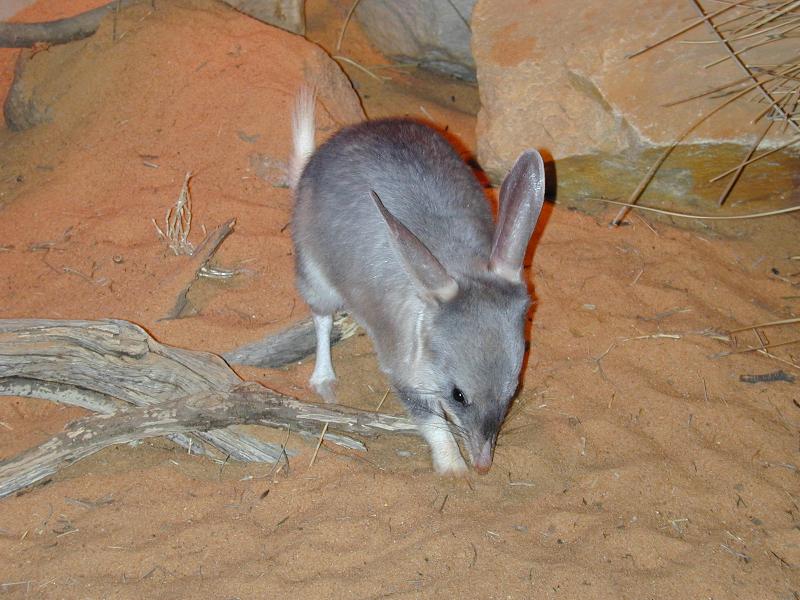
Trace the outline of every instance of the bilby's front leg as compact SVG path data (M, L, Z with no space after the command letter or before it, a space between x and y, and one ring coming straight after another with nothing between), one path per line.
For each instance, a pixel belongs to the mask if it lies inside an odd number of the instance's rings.
M445 418L437 414L430 414L417 419L417 425L421 434L428 443L431 449L434 468L440 475L461 475L467 471L467 466L461 455L459 448Z
M335 387L336 377L333 369L331 357L331 343L330 338L333 322L332 315L322 315L312 314L316 333L316 353L315 366L309 382L313 389L328 403L336 403Z

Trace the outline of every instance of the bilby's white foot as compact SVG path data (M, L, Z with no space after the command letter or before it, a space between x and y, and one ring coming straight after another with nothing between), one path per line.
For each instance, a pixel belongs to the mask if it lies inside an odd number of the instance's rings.
M332 364L330 350L330 337L332 326L332 315L318 315L314 314L313 319L315 327L317 342L315 366L309 381L312 388L328 403L336 403L335 387L336 379Z
M312 376L309 380L309 383L316 393L327 403L337 403L336 392L335 394L336 378L324 378L317 380Z
M431 450L434 469L438 474L448 476L459 476L467 472L468 468L461 455L459 448L445 419L437 414L419 425L420 432L430 446Z

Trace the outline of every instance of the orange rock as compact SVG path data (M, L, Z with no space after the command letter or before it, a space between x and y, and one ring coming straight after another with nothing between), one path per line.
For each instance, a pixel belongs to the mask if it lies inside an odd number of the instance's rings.
M708 69L704 66L727 55L718 43L688 44L680 42L713 39L708 26L700 25L680 37L633 58L627 56L670 35L698 18L690 4L663 0L640 2L629 0L566 2L551 0L479 0L472 18L473 47L482 104L477 127L479 160L492 174L504 173L522 149L535 147L549 151L555 158L599 152L615 153L635 147L669 145L689 126L720 103L720 99L702 99L667 108L663 106L744 77L742 71L729 60ZM765 126L749 124L765 105L748 102L736 102L696 129L687 141L749 143ZM785 48L767 46L757 61L767 63Z

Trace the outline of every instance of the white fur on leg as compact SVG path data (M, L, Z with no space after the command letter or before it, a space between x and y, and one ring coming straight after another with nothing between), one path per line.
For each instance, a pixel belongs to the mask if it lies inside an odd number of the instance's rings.
M314 314L313 319L315 327L317 341L315 366L309 382L313 389L328 403L336 403L334 388L336 379L332 364L330 350L330 335L332 327L332 315L320 315Z
M440 416L436 415L430 417L425 421L418 424L420 432L431 448L433 463L436 472L442 475L459 475L467 472L467 466L462 457L457 444L450 430L446 420Z

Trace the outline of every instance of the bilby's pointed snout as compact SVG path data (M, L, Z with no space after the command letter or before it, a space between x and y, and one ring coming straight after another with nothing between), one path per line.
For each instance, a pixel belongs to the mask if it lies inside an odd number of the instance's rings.
M494 446L491 440L487 440L477 454L473 459L473 466L478 473L485 474L490 470L492 463Z

